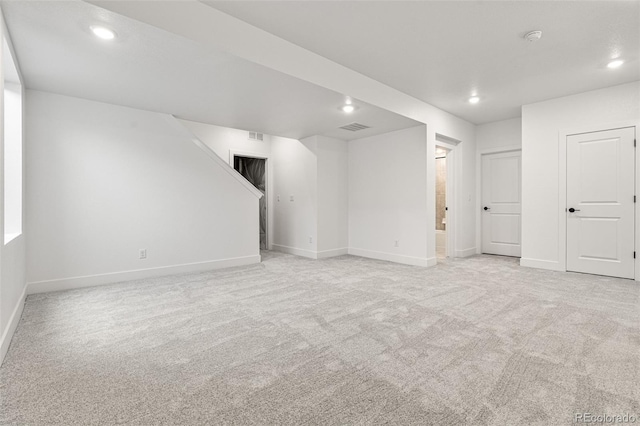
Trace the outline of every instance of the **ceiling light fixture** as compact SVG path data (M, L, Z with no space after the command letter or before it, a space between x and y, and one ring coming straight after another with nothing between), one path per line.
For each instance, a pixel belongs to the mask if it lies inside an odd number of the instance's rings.
M90 28L94 35L99 38L105 40L112 40L116 37L116 33L112 30L102 26L91 26Z
M617 59L612 61L607 64L607 67L613 69L617 68L624 64L624 61L620 59Z
M355 109L354 105L348 104L346 104L341 107L341 110L346 113L350 113L354 111Z
M481 99L477 96L473 96L468 99L469 103L473 104L477 104L480 100Z
M523 36L524 39L530 42L534 42L540 40L542 36L542 31L538 30L534 30L529 32Z

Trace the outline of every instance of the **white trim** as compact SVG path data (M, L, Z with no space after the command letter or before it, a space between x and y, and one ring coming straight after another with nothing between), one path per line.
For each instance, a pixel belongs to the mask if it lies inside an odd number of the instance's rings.
M436 145L439 143L453 147L456 147L459 143L460 145L461 141L456 139L436 132L435 135ZM452 149L454 148L449 148Z
M0 340L0 366L1 366L8 351L13 336L16 330L23 311L27 292L27 288L25 284L21 295L16 304Z
M232 168L234 165L234 157L237 156L268 160L269 156L268 154L249 151L242 151L233 149L229 149L229 164Z
M216 269L260 263L261 259L259 255L252 255L243 257L231 258L153 268L109 273L86 276L64 278L51 280L47 280L27 283L27 294L32 294L65 290L96 286L132 280L149 278L184 273L199 272Z
M427 258L423 258L401 255L390 253L380 252L350 247L348 250L348 254L356 256L388 261L403 264L417 266L427 267L436 265L437 261L437 257Z
M520 145L505 145L505 146L485 148L483 149L477 150L477 154L480 155L490 154L495 153L499 153L517 151L521 151L522 149Z
M560 129L558 133L558 180L559 184L558 199L558 263L562 271L566 271L566 247L567 241L566 228L567 214L565 209L567 208L567 160L566 156L567 146L567 137L571 135L626 128L632 127L635 128L635 137L638 138L638 130L640 127L640 121L630 120L626 121L596 124ZM640 211L636 204L635 213L635 242L636 252L640 247L640 233L638 228L640 224ZM638 166L640 159L639 149L636 149L635 168L635 182L636 192L640 187L640 175L638 172ZM634 261L635 269L635 280L640 282L640 256Z
M473 247L461 250L456 250L455 253L455 257L461 257L459 258L469 257L474 255L478 253L477 252L476 247Z
M344 247L346 248L341 248L328 250L320 251L317 252L317 259L321 259L339 256L348 254L348 248Z
M273 250L285 253L312 259L317 259L318 254L317 252L283 245L273 244Z
M545 260L525 258L520 258L520 266L526 267L549 270L565 272L566 270L563 265L556 261Z
M480 149L476 151L476 254L482 254L482 156L487 154L504 153L509 152L522 151L521 145L505 145L505 146ZM522 177L522 162L520 172Z
M237 172L225 161L221 158L210 148L189 130L172 115L168 114L162 114L170 125L175 129L181 132L187 138L188 138L210 158L254 195L259 199L264 195Z

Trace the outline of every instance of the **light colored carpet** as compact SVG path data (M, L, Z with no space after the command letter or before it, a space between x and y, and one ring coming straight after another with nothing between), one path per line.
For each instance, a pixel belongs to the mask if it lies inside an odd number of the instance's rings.
M264 262L259 265L30 296L4 365L0 369L0 423L21 425L80 424L194 425L199 424L284 424L547 425L571 424L576 413L640 415L640 286L630 280L520 268L516 259L485 256L449 261L428 269L347 256L317 261L276 253L264 253Z

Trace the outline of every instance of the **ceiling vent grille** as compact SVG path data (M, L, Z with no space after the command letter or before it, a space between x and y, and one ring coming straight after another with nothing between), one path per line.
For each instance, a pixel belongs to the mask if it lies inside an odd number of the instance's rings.
M353 123L346 125L339 128L341 129L353 132L362 130L370 128L371 127L358 123Z
M249 139L252 140L259 141L263 141L264 139L264 135L263 133L253 132L249 132Z

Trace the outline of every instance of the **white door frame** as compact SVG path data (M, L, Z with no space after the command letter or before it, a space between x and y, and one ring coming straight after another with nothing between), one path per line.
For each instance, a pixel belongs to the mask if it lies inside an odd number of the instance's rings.
M271 174L271 170L270 169L271 165L268 154L246 151L242 151L229 149L229 164L234 170L234 157L238 156L265 160L265 194L267 205L267 215L266 244L267 250L272 250L271 236L273 229L273 222L272 218L273 206L273 202L270 196L272 188L272 183L270 178Z
M446 257L457 257L457 251L455 245L456 218L457 214L456 203L456 186L455 173L458 157L456 148L460 142L455 143L453 139L447 138L436 134L435 146L448 150L446 158L446 193L445 197L447 210L446 215ZM431 225L435 231L435 221Z
M522 151L521 145L509 145L500 147L487 148L477 151L476 158L476 218L476 254L482 254L482 161L483 155L521 151ZM522 162L520 173L522 174Z
M558 165L559 188L558 201L558 270L567 271L567 215L565 210L567 202L567 137L571 135L623 128L635 127L636 140L639 136L638 131L640 128L640 121L623 121L618 122L584 126L572 128L560 129L558 136L558 156L559 160ZM640 223L640 209L635 208L635 241L636 251L640 246L640 233L637 228ZM636 159L635 184L636 191L640 191L640 175L637 170L640 158L639 152L640 147L635 150ZM634 261L635 277L635 281L640 281L640 264L637 257Z

